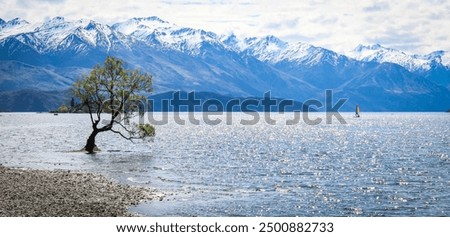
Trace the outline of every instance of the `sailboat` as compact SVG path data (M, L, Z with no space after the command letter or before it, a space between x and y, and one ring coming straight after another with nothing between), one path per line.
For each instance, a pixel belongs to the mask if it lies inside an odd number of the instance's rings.
M360 117L360 113L359 115L360 112L360 108L359 105L356 105L355 116L355 117L359 118Z

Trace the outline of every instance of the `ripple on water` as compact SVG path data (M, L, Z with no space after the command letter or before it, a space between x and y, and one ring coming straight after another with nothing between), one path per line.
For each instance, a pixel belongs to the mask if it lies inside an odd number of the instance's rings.
M269 125L264 122L251 126L220 124L216 126L188 124L184 126L173 124L157 126L157 136L149 143L130 143L113 134L107 133L98 136L97 144L103 151L94 155L88 155L78 152L65 152L80 149L89 135L89 116L81 114L62 114L58 116L42 114L8 114L0 117L0 131L2 135L0 145L0 163L5 165L46 169L67 169L97 172L129 184L156 188L168 196L162 200L137 207L139 214L151 216L408 216L450 216L450 142L450 115L436 113L366 113L362 119L354 119L352 114L344 114L347 125L336 124L311 126L303 124L285 126L281 124ZM277 121L284 121L292 115L287 113L283 115L272 114ZM244 114L234 114L235 119L243 118Z

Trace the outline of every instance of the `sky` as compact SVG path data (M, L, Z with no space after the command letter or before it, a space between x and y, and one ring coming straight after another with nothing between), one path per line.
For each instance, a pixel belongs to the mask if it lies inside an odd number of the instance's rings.
M234 34L241 37L273 35L285 41L293 43L299 41L343 53L353 49L360 44L366 45L378 43L386 47L395 48L411 54L425 54L438 50L450 51L450 0L409 0L395 1L373 0L216 0L209 1L193 0L182 1L178 0L21 0L0 0L0 18L6 21L19 17L33 23L47 20L57 16L62 16L69 20L77 20L82 18L91 19L108 25L135 17L157 16L176 25L207 30L220 34Z

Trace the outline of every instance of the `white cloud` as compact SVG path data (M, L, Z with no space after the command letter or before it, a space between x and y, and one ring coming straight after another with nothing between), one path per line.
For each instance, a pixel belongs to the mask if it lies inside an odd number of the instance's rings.
M363 10L368 12L381 11L385 11L389 9L390 7L388 2L382 2L374 1L376 2L372 2L369 6L363 8Z
M419 0L391 1L374 0L364 1L340 0L311 0L307 1L287 0L274 1L270 0L218 0L212 1L192 0L188 1L172 0L134 0L130 1L116 0L43 0L35 1L13 0L0 0L3 9L9 9L0 15L5 20L21 17L31 22L41 21L56 16L64 16L71 19L87 18L110 24L133 17L150 16L154 15L178 25L204 29L220 33L231 33L247 36L262 36L271 34L292 42L301 41L318 46L326 47L339 52L344 52L353 48L359 43L366 44L381 43L388 47L395 47L411 53L428 53L434 50L442 49L450 51L450 31L446 30L450 24L450 3L446 0L423 1Z

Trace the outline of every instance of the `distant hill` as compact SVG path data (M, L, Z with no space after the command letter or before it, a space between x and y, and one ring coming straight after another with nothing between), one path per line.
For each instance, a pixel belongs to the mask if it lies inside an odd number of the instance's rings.
M270 97L274 104L268 107L263 105L269 102L263 102L264 98L262 97L255 97L237 98L228 96L224 96L216 93L206 92L196 92L174 91L154 95L148 97L151 104L150 109L152 111L181 111L179 112L192 111L219 112L224 112L228 111L233 112L261 112L265 111L282 112L303 111L307 111L308 107L304 106L301 102L290 100ZM312 111L316 111L316 108L308 108Z
M6 91L0 92L1 103L0 104L0 112L46 112L57 109L64 101L65 98L70 98L67 91L45 91L29 89L14 91ZM68 105L69 100L67 100L66 105Z
M191 111L199 111L222 112L229 111L240 112L245 111L249 112L256 111L266 111L263 105L262 98L251 97L245 98L239 98L231 97L209 92L196 92L189 97L190 92L178 91L172 91L153 95L147 97L150 104L147 111L161 112L159 111L178 111L182 112ZM57 109L62 104L69 105L71 97L69 91L44 91L29 89L24 90L0 92L1 98L5 98L0 106L0 112L46 112ZM284 112L299 111L307 110L300 101L285 100L278 98L270 98L276 103L270 107L270 111ZM310 108L309 111L315 111L315 108ZM279 105L282 101L282 106Z

